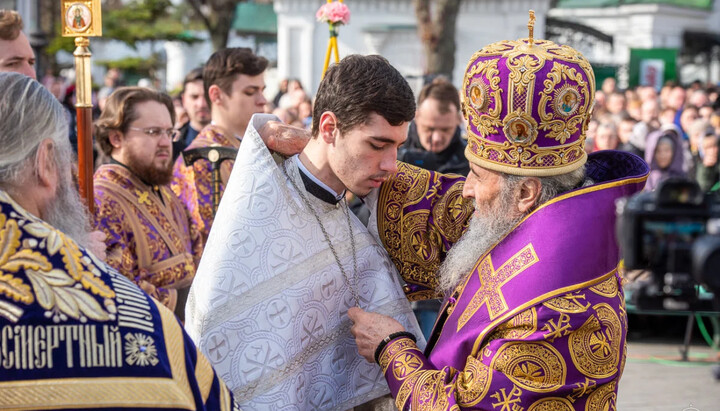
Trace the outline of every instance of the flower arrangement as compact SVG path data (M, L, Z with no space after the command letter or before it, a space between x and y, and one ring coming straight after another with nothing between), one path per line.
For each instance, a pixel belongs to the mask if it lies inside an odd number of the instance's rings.
M321 6L316 13L316 18L318 22L327 23L333 25L349 24L350 14L349 8L341 0L337 2L333 1L329 1Z
M348 24L350 19L350 11L346 4L341 0L337 1L327 0L327 2L320 7L316 13L316 18L318 22L327 23L329 26L330 35L323 72L323 77L329 65L331 54L334 55L335 64L339 62L339 55L337 43L338 30L338 26Z

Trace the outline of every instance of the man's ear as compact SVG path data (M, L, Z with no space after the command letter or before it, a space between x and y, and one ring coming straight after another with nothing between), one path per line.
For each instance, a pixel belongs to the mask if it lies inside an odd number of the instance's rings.
M528 177L523 180L520 186L520 191L518 201L518 210L522 216L530 211L536 207L540 197L542 186L540 179L536 177Z
M120 148L121 146L122 138L122 134L117 130L110 130L109 133L108 138L110 143L113 147L114 148Z
M209 87L208 92L209 97L212 104L213 105L219 104L221 101L223 93L221 89L216 85L214 84Z
M41 142L36 155L36 175L38 179L38 184L44 188L53 188L57 184L59 172L57 168L55 156L57 155L54 144L51 139L46 139Z
M329 144L335 144L335 130L337 130L337 119L334 113L329 111L327 111L322 113L319 123L319 134L323 141Z

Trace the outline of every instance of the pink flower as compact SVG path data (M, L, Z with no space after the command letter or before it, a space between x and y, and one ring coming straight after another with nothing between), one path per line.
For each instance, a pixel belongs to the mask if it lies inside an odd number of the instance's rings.
M348 7L343 3L333 1L333 2L323 4L317 12L316 14L316 18L319 22L323 22L333 24L349 24L350 12Z

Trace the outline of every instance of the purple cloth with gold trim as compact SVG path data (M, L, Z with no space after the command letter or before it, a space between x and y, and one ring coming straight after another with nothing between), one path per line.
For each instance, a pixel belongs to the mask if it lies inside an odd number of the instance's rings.
M182 155L176 161L173 172L174 176L171 185L173 190L190 212L192 222L202 234L203 241L207 240L213 221L212 186L212 179L210 162L206 160L198 160L189 167L185 165ZM239 148L240 140L232 136L226 136L224 131L214 124L207 125L185 150L204 147L217 146ZM220 198L224 192L234 161L228 160L221 163L221 168Z
M197 349L171 311L150 297L122 275L51 226L26 212L4 192L0 190L0 336L0 408L31 409L145 409L224 410L233 408L232 395L214 372L209 362Z
M454 407L473 409L508 409L545 410L604 409L615 404L619 379L624 365L627 321L617 268L620 258L615 238L615 200L642 190L649 168L639 157L626 153L607 151L589 155L585 173L595 184L565 193L542 205L519 223L509 234L487 253L479 257L474 269L444 305L425 353L420 352L410 340L401 338L391 341L382 352L380 361L399 410L450 409ZM391 241L379 230L380 238L397 261L419 260L422 252L410 257L391 245L399 242L412 244L413 227L426 227L426 231L415 228L416 238L441 239L449 248L458 237L447 238L428 221L451 188L422 191L422 187L436 187L431 184L413 184L417 181L441 181L442 177L404 165L398 175L384 183L380 193L378 227L387 227L386 220L394 220L401 229ZM461 228L470 214L465 209L451 225ZM419 213L427 218L424 226L420 222L404 223ZM438 264L433 259L425 264Z
M187 210L168 186L151 187L145 184L127 168L118 164L109 164L99 167L94 176L95 223L97 229L106 233L107 263L139 285L145 280L157 288L150 294L174 311L176 305L178 289L188 288L194 278L196 266L202 253L202 242L200 234L190 222ZM162 202L155 190L163 196Z

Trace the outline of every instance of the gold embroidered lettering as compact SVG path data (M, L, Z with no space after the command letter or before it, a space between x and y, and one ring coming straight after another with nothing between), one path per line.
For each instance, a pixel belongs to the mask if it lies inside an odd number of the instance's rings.
M46 365L45 348L46 350L45 336L46 338L45 328L42 326L34 327L33 334L33 340L34 352L36 357L34 363L34 368L44 368Z
M59 342L59 329L58 331L59 326L50 326L48 330L47 347L46 353L47 353L48 364L48 368L53 368L53 350L59 347Z
M22 342L18 340L19 328L22 326L16 325L14 328L13 332L14 332L13 338L14 342L14 351L15 359L14 357L15 367L16 369L21 367L21 350Z
M119 328L115 326L111 327L110 341L110 345L113 351L113 366L117 367L121 367L123 363L122 350L122 338L119 332Z
M2 330L2 355L3 359L2 366L6 369L12 368L13 364L12 360L12 356L8 354L8 340L12 338L12 334L10 326L5 326Z

